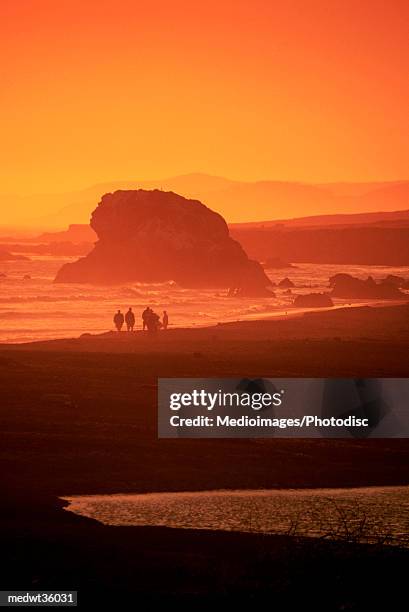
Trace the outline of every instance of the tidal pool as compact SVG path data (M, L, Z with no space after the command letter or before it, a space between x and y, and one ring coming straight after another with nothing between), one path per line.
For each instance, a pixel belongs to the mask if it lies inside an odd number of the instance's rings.
M170 528L254 532L330 538L343 540L409 546L409 486L338 489L238 490L220 490L193 492L179 492L77 496L63 497L69 504L67 510L112 526L165 526Z

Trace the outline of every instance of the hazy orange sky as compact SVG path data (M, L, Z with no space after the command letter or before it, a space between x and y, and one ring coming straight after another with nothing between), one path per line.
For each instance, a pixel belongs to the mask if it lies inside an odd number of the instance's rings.
M0 3L1 84L1 126L0 193L61 192L115 179L151 179L198 171L245 180L276 179L318 182L341 180L387 180L408 178L409 37L409 2L405 0L299 0L205 1L20 0Z

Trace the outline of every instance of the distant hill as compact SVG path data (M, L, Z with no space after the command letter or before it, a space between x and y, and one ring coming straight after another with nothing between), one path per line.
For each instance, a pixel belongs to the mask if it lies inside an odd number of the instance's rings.
M315 216L325 216L340 213L346 214L376 212L390 212L409 209L409 181L358 183L307 184L303 183L275 181L242 182L204 174L196 173L159 180L149 181L120 181L103 183L81 190L60 194L51 194L26 197L12 196L0 196L0 203L2 210L2 223L6 225L23 224L46 228L62 229L71 224L88 223L91 214L103 194L120 189L151 189L156 188L175 192L186 197L197 199L221 214L230 223L259 222L263 219L288 219L292 217L305 217L306 213ZM28 219L26 210L33 211Z
M242 244L249 256L260 261L275 259L293 263L354 264L404 266L409 266L409 210L350 214L324 215L251 223L233 224L229 225L231 235Z
M397 210L399 211L364 213L344 214L322 215L309 216L289 219L279 219L246 223L236 223L230 224L230 228L239 229L276 228L328 227L333 226L344 226L355 225L359 226L374 225L381 227L398 225L402 227L409 225L409 210Z
M299 217L323 215L344 214L376 212L385 212L409 209L409 181L403 182L369 185L367 191L362 185L362 193L355 195L337 195L337 191L331 186L320 186L292 183L265 182L232 185L227 189L213 193L209 205L221 212L229 222L259 221L263 219L287 219L293 217Z
M336 218L331 217L331 223L325 223L324 218L320 218L321 224L317 222L317 218L303 219L301 223L296 224L301 219L294 219L289 222L269 224L230 224L230 235L239 242L250 257L259 261L280 260L291 263L346 264L409 266L409 220L407 212L406 220L393 219L385 220L380 216L379 220L368 223L362 223L362 215L349 216L348 223L337 223ZM354 224L352 217L359 217ZM341 219L345 216L339 215Z

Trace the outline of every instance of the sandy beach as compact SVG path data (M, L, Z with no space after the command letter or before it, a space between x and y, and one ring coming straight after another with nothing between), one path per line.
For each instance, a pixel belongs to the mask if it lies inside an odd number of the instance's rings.
M358 308L314 313L292 320L243 322L198 329L174 329L151 336L147 333L114 333L63 340L2 346L0 352L3 445L4 477L9 486L21 489L21 483L31 488L33 470L39 469L42 475L35 483L35 489L63 495L79 493L247 487L296 486L354 486L374 484L407 484L406 440L252 440L157 440L156 425L157 377L275 377L332 377L408 377L409 304L382 308ZM235 467L221 460L216 471L209 468L228 449ZM358 458L365 446L365 471ZM388 462L384 461L384 448L389 448ZM309 462L303 460L305 452Z
M152 336L146 333L112 333L64 340L1 346L0 355L2 491L2 534L7 562L8 585L26 587L27 581L41 589L57 584L89 591L97 576L107 588L98 596L115 598L120 584L124 594L145 594L159 601L162 596L186 602L206 593L204 601L238 597L251 598L256 583L259 598L274 589L279 600L297 599L290 586L299 578L296 567L305 572L305 597L313 601L314 594L307 577L326 570L328 558L333 569L316 607L324 606L329 591L334 592L336 571L347 584L355 567L367 564L366 577L387 571L391 579L402 571L407 552L370 551L356 546L299 541L290 538L173 530L156 528L110 528L63 511L60 496L104 493L286 487L332 487L409 484L409 446L406 440L158 440L156 434L156 377L301 376L408 376L409 304L380 308L354 308L310 314L288 320L240 322L199 329L175 329ZM363 597L362 585L353 584L351 602ZM152 585L160 575L161 590L152 595ZM329 609L337 609L337 598L331 595ZM122 571L111 560L117 556ZM306 571L306 557L312 563Z

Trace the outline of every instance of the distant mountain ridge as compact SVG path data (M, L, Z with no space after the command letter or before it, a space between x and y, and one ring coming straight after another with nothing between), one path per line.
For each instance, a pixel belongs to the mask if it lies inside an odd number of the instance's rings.
M348 226L353 225L364 226L368 225L385 226L387 225L392 226L396 225L403 226L409 225L409 209L386 212L358 213L345 214L317 215L286 219L280 219L242 223L229 223L230 227L237 229L247 229L283 227L290 228L316 227Z
M121 189L161 189L165 191L172 191L185 197L197 199L218 212L230 223L259 222L263 219L286 219L298 217L361 213L386 213L409 209L409 180L385 182L311 184L270 180L253 182L234 181L221 177L196 173L150 181L115 181L98 184L85 189L63 194L52 194L33 196L0 196L0 204L2 208L2 223L6 225L19 224L35 225L40 228L62 229L71 224L88 223L92 212L102 195ZM28 220L27 209L32 211Z

